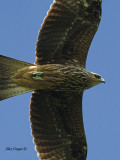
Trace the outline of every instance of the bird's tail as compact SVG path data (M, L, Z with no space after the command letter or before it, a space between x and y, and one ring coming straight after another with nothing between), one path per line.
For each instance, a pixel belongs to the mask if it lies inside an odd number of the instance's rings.
M14 82L12 81L11 76L13 76L17 71L19 69L32 65L32 64L25 62L17 60L10 58L0 55L0 101L5 99L8 98L21 94L26 93L31 91L33 91L28 88L25 88L18 85Z

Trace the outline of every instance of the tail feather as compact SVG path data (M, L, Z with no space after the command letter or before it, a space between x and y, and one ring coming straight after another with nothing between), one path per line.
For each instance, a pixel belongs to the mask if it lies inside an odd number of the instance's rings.
M21 94L26 93L32 91L31 89L22 87L18 85L12 81L11 76L13 76L17 71L19 69L29 66L33 65L30 63L25 62L17 60L10 58L0 55L0 101L5 99L8 98Z

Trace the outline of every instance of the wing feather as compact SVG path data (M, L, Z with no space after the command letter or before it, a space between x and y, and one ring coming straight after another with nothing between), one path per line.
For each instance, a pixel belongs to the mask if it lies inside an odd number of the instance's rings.
M41 29L39 33L38 40L36 47L36 57L37 55L36 63L38 64L55 63L63 63L63 64L67 63L78 64L84 67L85 66L87 54L92 40L97 30L100 21L101 15L101 1L99 0L98 1L92 0L60 0L55 0L51 7L50 11L48 12L47 16L44 20L44 22Z
M87 150L87 146L82 117L82 95L75 93L74 94L69 92L55 92L35 91L32 95L30 107L30 117L32 133L38 154L38 155L41 159L52 160L85 160L86 158Z

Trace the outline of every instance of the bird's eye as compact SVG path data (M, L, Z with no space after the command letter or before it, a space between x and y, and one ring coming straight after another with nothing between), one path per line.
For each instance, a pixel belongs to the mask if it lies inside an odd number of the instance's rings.
M99 79L101 78L102 77L96 74L93 76L98 79Z

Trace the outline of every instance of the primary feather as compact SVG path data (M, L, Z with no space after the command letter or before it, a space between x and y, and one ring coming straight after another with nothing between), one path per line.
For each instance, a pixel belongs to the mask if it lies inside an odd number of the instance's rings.
M92 40L98 28L101 16L101 1L99 0L55 0L51 7L50 12L49 10L46 18L45 18L41 29L39 33L38 40L36 48L36 54L37 58L36 60L36 64L57 63L68 64L70 63L75 65L77 64L81 66L86 67L85 66L88 50L90 46Z

